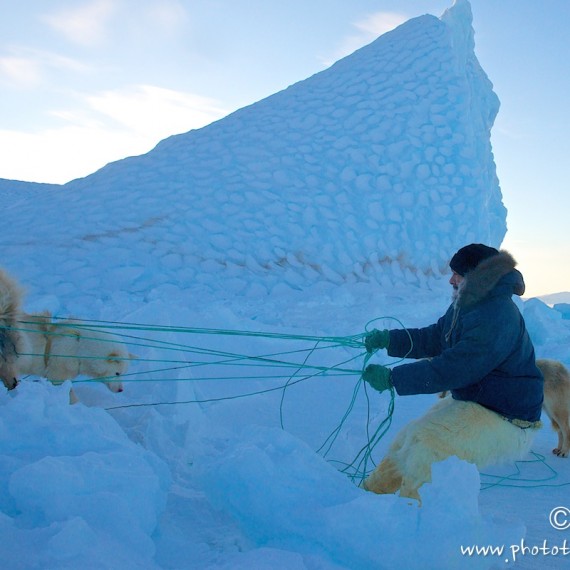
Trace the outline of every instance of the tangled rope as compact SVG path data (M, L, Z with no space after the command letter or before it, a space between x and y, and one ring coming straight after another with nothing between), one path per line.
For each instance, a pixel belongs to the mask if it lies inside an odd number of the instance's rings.
M129 408L201 404L233 400L280 391L279 418L281 428L285 428L283 411L287 388L320 376L349 376L357 378L349 403L340 421L316 451L325 458L329 456L362 391L366 400L367 414L365 427L366 441L350 463L327 459L354 482L360 484L376 465L373 459L374 449L390 428L394 411L395 393L393 388L389 390L389 400L385 415L376 426L372 426L371 408L367 385L362 379L362 373L372 355L363 351L363 340L374 322L382 319L395 320L404 331L404 325L395 317L380 317L367 323L364 333L342 337L330 336L326 337L253 331L188 327L176 327L94 320L74 320L73 326L59 321L60 317L53 317L56 330L45 334L64 337L75 335L64 332L67 327L80 328L86 332L85 339L101 341L101 334L120 338L122 343L144 349L157 349L174 353L173 358L151 358L137 357L138 362L167 364L167 366L144 372L132 372L121 375L121 381L161 381L213 381L234 379L265 380L285 380L280 385L238 394L190 400L127 404L107 407L109 411ZM248 355L140 336L137 332L167 333L257 338L311 343L312 347L257 355ZM570 483L550 484L559 475L539 453L531 452L535 459L515 462L515 472L504 476L481 473L481 490L500 487L566 486ZM252 375L198 376L195 370L212 366L245 366L256 369L282 369L282 373ZM357 354L330 367L311 364L310 359L320 351L340 348L357 349ZM537 479L522 478L521 465L542 464L548 471L548 476ZM143 378L151 374L179 371L192 368L192 376L187 378ZM30 333L38 332L29 326L35 322L22 320L19 327L0 327ZM177 353L194 354L203 359L176 358ZM117 377L96 378L100 382L115 382ZM356 368L350 367L351 363L362 360L362 364ZM92 382L92 379L79 379L74 382ZM68 354L56 354L60 358L69 358ZM85 354L81 358L98 358ZM89 336L90 331L98 336Z
M368 389L362 378L362 373L371 356L363 350L363 340L373 323L382 319L394 320L403 328L402 323L393 317L380 317L367 323L364 333L348 336L318 336L224 329L153 325L95 320L74 320L72 324L65 323L60 317L52 317L54 326L49 336L75 336L65 330L71 327L85 331L81 338L101 341L101 335L119 338L135 350L156 349L173 356L164 358L137 357L137 362L163 365L143 373L135 371L121 375L121 382L140 381L215 381L235 379L246 380L284 380L279 385L232 395L184 400L125 404L106 407L110 411L129 408L201 404L232 400L281 391L279 407L279 420L281 427L285 429L284 406L287 390L293 386L317 377L349 376L357 379L349 403L338 425L326 438L317 451L325 458L329 456L339 435L359 396L363 392L366 399L367 415L365 431L367 440L354 459L348 464L330 460L340 466L339 470L354 480L362 480L375 465L371 455L375 447L390 427L394 408L394 390L390 390L386 415L377 426L372 427ZM165 333L183 335L259 338L277 341L294 341L311 346L261 354L242 354L209 347L158 339L157 335ZM356 350L352 356L330 367L312 363L313 357L325 350L342 348ZM212 367L243 367L244 373L212 376L211 371ZM19 330L34 334L33 320L22 320ZM167 373L190 369L192 374L185 378L168 378ZM95 379L101 382L114 382L118 379L114 376ZM64 354L51 354L60 358L69 358ZM80 378L75 383L94 381ZM87 354L81 358L95 358ZM155 374L165 374L160 379ZM150 332L152 337L142 336Z

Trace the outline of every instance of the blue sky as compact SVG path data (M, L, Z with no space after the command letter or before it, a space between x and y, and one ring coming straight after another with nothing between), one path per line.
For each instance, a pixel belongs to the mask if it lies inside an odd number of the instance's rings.
M62 183L95 171L108 162L148 151L164 137L202 126L234 110L257 101L319 71L411 17L427 13L440 16L453 0L287 0L58 0L29 0L0 6L0 178ZM566 163L570 154L570 113L568 109L570 44L567 27L570 17L570 3L566 0L472 0L477 55L502 102L491 138L508 217L509 232L503 246L511 250L526 278L528 294L535 295L570 290L570 196Z

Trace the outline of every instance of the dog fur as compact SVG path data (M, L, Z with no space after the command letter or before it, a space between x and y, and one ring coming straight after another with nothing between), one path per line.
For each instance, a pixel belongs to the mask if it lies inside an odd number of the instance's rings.
M33 314L22 314L21 328L26 331L32 348L30 356L21 362L20 373L45 377L54 383L58 383L84 375L94 378L120 377L128 368L130 359L134 358L115 335L96 329L91 328L78 320L70 319L54 322L49 312ZM113 392L120 392L124 389L121 381L105 381L105 385Z
M554 360L544 359L538 359L537 364L544 376L544 396L543 409L551 420L552 426L558 435L558 446L552 450L554 454L560 457L568 457L570 454L570 373L562 363Z
M113 392L122 392L123 386L118 378L127 371L130 360L137 357L128 352L125 346L116 335L94 328L90 328L79 320L71 319L54 322L49 312L30 314L23 313L21 308L23 293L17 283L4 271L0 270L0 377L8 389L12 389L16 386L18 377L25 374L41 376L56 384L84 375L96 379L117 377L116 381L105 381L105 385ZM78 400L73 393L69 396L72 403Z
M21 307L23 292L14 280L4 271L0 269L0 377L6 388L10 390L16 387L18 375L18 365L20 361L20 355L28 353L30 348L27 336L20 332L18 323Z

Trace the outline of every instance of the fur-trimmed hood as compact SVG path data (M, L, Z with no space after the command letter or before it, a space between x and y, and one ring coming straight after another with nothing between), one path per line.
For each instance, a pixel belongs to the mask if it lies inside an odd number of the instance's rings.
M476 268L469 272L460 286L455 305L456 309L461 309L474 305L489 295L500 283L507 294L522 296L525 290L524 280L521 273L516 268L517 263L511 254L505 250L501 250L498 254L488 258L479 263Z

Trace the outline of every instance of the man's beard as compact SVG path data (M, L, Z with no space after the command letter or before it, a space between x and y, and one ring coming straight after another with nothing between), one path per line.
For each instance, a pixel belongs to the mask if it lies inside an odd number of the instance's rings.
M459 296L462 288L462 284L458 285L453 285L452 298L452 302L454 302L455 303Z

